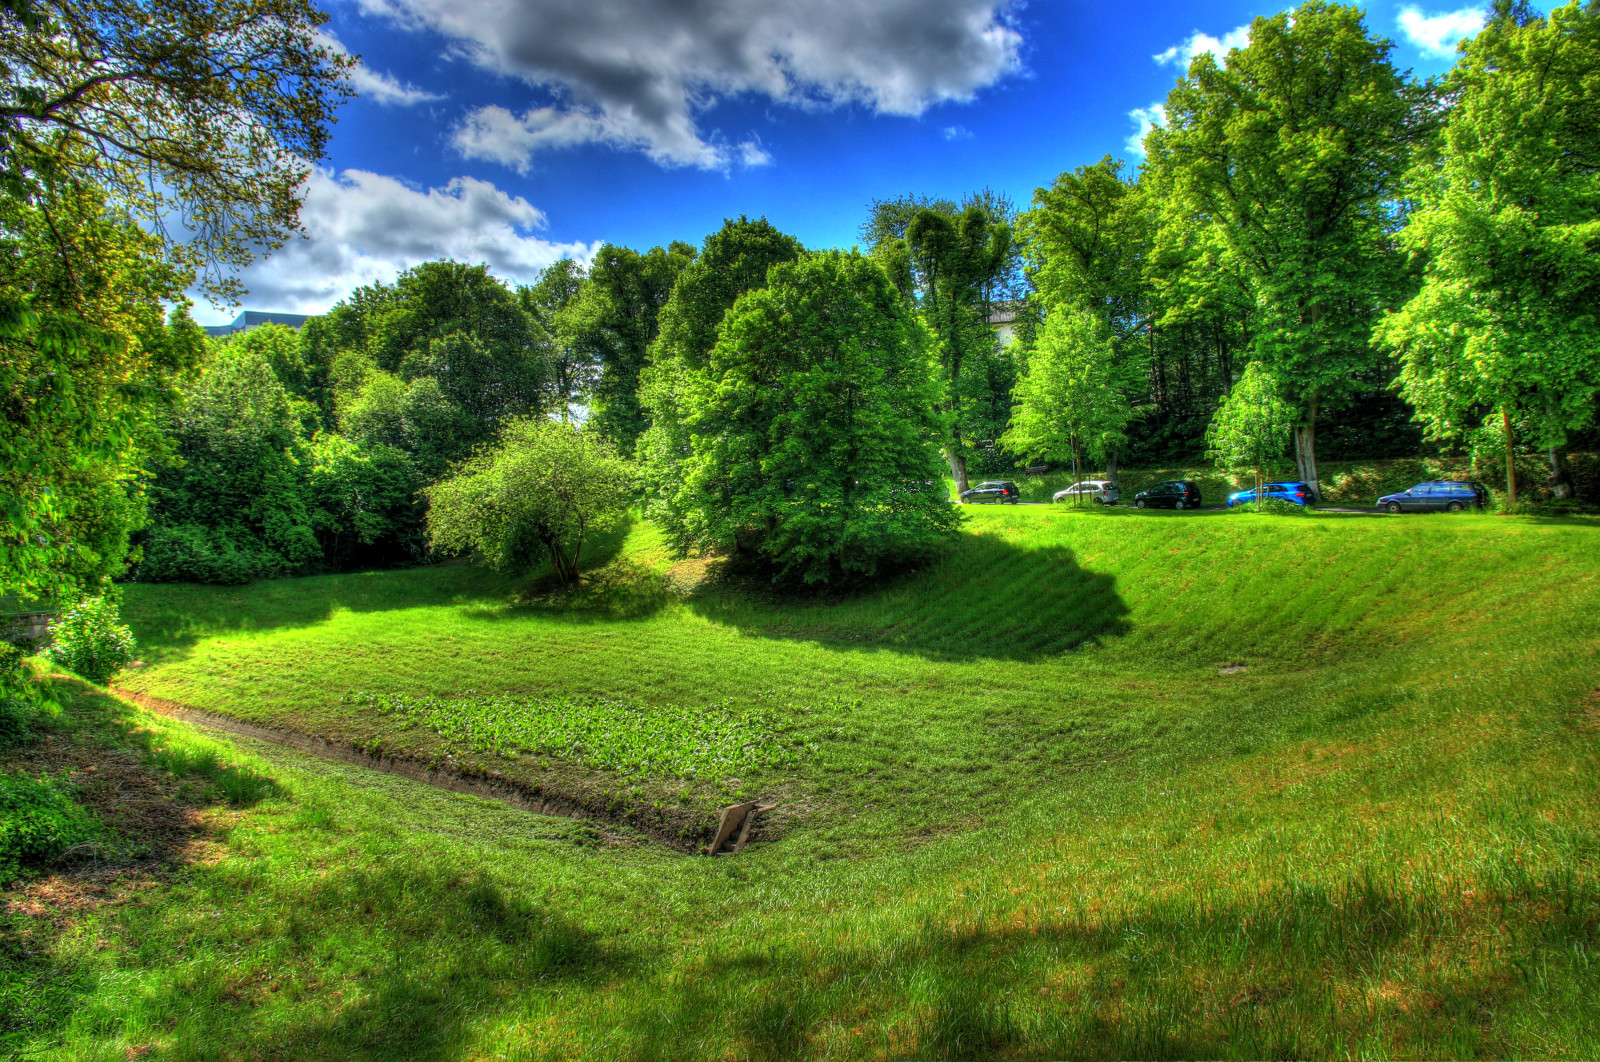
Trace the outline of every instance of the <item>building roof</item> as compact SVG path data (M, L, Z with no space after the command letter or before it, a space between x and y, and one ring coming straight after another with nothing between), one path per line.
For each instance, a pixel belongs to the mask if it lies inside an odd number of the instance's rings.
M206 334L215 337L221 337L245 331L263 324L279 324L298 329L308 320L310 315L251 310L243 310L233 322L227 325L205 326Z

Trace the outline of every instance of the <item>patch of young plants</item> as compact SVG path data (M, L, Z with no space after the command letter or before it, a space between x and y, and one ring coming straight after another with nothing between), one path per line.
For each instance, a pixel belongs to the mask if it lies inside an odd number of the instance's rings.
M639 777L720 780L763 769L792 767L820 752L820 745L796 732L797 716L824 707L782 703L771 693L762 694L755 705L734 705L724 700L702 705L653 705L622 699L550 696L486 695L470 691L458 697L353 692L340 700L395 717L399 729L419 727L439 735L451 756L469 752L511 759L527 756L556 758L588 769Z

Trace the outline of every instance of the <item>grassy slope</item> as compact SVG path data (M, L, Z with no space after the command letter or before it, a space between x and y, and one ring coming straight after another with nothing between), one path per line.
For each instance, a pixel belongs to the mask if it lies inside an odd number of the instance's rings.
M198 707L426 752L427 740L337 703L349 687L444 693L456 690L589 691L684 703L746 698L763 688L812 705L840 692L863 703L801 716L822 755L793 772L642 794L714 804L730 791L781 795L791 812L782 841L729 861L686 858L270 749L253 762L283 793L239 814L216 861L190 867L181 886L79 922L58 956L82 978L83 1006L60 1034L89 1056L154 1042L182 1058L215 1052L394 1056L950 1055L1593 1054L1597 1049L1595 738L1600 527L1486 518L1350 519L1031 511L975 512L970 534L941 566L874 594L827 604L765 601L708 586L685 594L686 567L667 572L647 528L636 528L603 582L574 609L535 599L516 606L497 582L465 567L272 583L239 590L135 587L128 605L150 662L130 685Z

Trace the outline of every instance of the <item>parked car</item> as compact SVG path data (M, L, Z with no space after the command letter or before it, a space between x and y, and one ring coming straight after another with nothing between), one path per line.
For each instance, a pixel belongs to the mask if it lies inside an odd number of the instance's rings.
M1308 506L1314 499L1314 494L1309 485L1302 482L1272 482L1264 485L1261 489L1260 498L1264 500L1278 500ZM1226 503L1229 508L1239 504L1253 503L1257 501L1257 491L1253 488L1229 494Z
M1109 481L1082 481L1055 493L1051 499L1055 502L1065 502L1091 498L1096 504L1107 505L1116 504L1120 498L1120 491L1116 483Z
M1135 495L1133 502L1136 508L1159 507L1169 507L1177 509L1196 508L1201 505L1201 494L1198 484L1192 481L1167 481L1156 485Z
M985 481L961 493L960 499L963 504L982 503L1015 504L1020 502L1020 492L1016 484L1010 481Z
M1376 506L1390 513L1440 511L1459 512L1471 507L1485 508L1488 502L1488 490L1483 484L1475 481L1438 481L1418 484L1401 493L1386 495L1377 499Z

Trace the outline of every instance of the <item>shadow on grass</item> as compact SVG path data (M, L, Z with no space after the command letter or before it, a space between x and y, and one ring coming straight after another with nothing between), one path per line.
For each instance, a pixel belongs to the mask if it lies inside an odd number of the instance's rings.
M1082 568L1072 550L1059 546L1020 548L995 535L963 535L935 562L921 570L902 573L874 587L843 592L781 591L762 586L749 576L711 580L688 599L698 614L753 636L814 642L838 648L890 651L950 661L984 660L1031 661L1089 646L1126 633L1129 610L1110 575Z
M314 626L341 611L364 613L502 599L511 591L512 581L484 566L465 562L436 566L266 580L234 588L196 584L128 584L124 589L123 616L137 639L142 657L152 664L181 654L202 639L220 634L251 633Z
M182 844L208 831L190 815L172 816L173 837L149 835L139 865L77 864L19 907L0 904L0 1054L85 1037L139 1058L158 1040L176 1057L423 1059L459 1057L478 1019L527 986L587 978L627 957L598 947L589 933L542 903L509 894L487 875L431 850L427 840L369 828L355 834L315 795L292 816L269 804L218 839L227 847ZM160 821L149 809L160 802L190 810L225 801L238 807L288 795L274 780L234 762L206 736L160 726L146 730L142 713L79 679L56 680L65 709L46 745L81 750L87 774L73 779L79 795L115 831ZM58 950L55 936L84 912L81 896L93 899L96 931L106 939L138 942L88 959ZM102 992L107 983L138 986L137 992ZM111 782L103 802L94 786L102 775ZM118 817L117 802L136 809Z
M1592 889L1565 887L1557 876L1501 898L1510 911L1464 905L1443 882L1417 891L1358 876L1337 887L1291 883L1264 890L1257 899L1185 896L1151 901L1121 915L1034 914L952 931L942 920L909 925L866 946L753 945L698 965L695 983L623 1022L633 1046L618 1057L676 1057L673 1035L723 1022L735 1058L784 1059L865 1055L923 1059L1006 1058L1286 1058L1342 1054L1371 1035L1380 1036L1384 1052L1427 1057L1514 1053L1502 1038L1519 1023L1516 1016L1496 1027L1497 1011L1542 1002L1516 971L1556 962L1578 942L1588 942L1600 905ZM1481 937L1508 916L1524 927L1539 921L1543 906L1580 910L1557 931L1517 933L1515 948L1484 954ZM1600 971L1565 966L1587 994L1600 984ZM1460 955L1458 964L1435 965L1439 954Z

